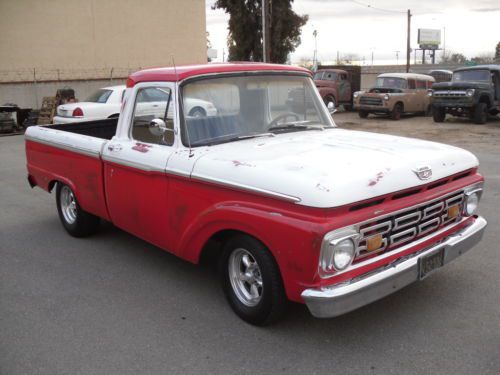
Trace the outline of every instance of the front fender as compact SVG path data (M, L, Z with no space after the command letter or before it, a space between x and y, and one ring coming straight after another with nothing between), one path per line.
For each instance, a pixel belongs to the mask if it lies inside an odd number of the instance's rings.
M287 294L290 299L301 302L300 294L304 287L310 284L316 274L320 247L322 237L320 228L316 224L295 218L284 213L271 211L269 206L246 205L236 202L227 202L222 204L217 204L202 212L186 229L179 242L179 255L190 262L197 263L204 246L213 235L223 230L233 230L245 233L254 237L262 242L270 251L276 260L282 276Z

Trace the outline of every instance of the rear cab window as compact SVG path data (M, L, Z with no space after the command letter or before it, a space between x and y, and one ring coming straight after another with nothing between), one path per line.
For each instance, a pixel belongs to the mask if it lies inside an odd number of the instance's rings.
M88 97L85 101L86 102L102 103L106 103L108 100L113 91L111 90L105 89L101 89L96 91Z

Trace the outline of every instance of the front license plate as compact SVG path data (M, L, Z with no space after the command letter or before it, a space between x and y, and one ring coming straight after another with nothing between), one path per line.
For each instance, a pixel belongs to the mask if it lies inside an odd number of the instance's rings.
M444 248L443 248L433 253L420 258L419 263L419 279L423 279L435 270L443 266L444 258Z

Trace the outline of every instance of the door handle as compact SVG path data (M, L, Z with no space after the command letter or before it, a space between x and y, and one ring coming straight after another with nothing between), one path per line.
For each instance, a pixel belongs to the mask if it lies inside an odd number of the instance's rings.
M116 152L122 150L122 146L119 144L111 144L107 146L108 150L114 152Z

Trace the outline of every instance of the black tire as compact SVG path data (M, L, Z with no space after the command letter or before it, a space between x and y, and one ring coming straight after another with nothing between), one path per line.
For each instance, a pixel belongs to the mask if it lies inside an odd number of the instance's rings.
M446 112L444 108L433 108L433 114L432 112L433 120L433 121L437 123L441 123L445 121L446 116Z
M195 107L189 112L189 116L194 117L206 117L206 112L203 108L199 107Z
M84 211L80 206L73 192L69 186L61 183L57 183L56 194L56 200L59 217L63 226L70 235L76 237L84 237L96 232L99 226L100 218ZM75 204L72 208L68 208L71 204Z
M219 264L219 272L223 290L227 300L235 313L242 319L251 324L260 326L273 323L283 316L288 302L286 296L280 272L276 262L269 250L259 241L252 237L241 234L232 237L225 243ZM244 280L240 278L249 274L253 275L253 281L249 279ZM251 295L252 286L255 286L256 298ZM247 256L247 264L251 265L244 269L245 265L244 256ZM256 286L260 280L261 287Z
M359 110L358 112L358 116L363 119L367 118L369 114L370 113L364 110Z
M390 114L390 118L395 121L397 121L401 119L401 116L404 110L403 104L399 103L396 103L391 113Z
M484 124L487 122L488 118L488 108L487 103L482 102L477 104L474 111L473 118L474 123L479 124Z

